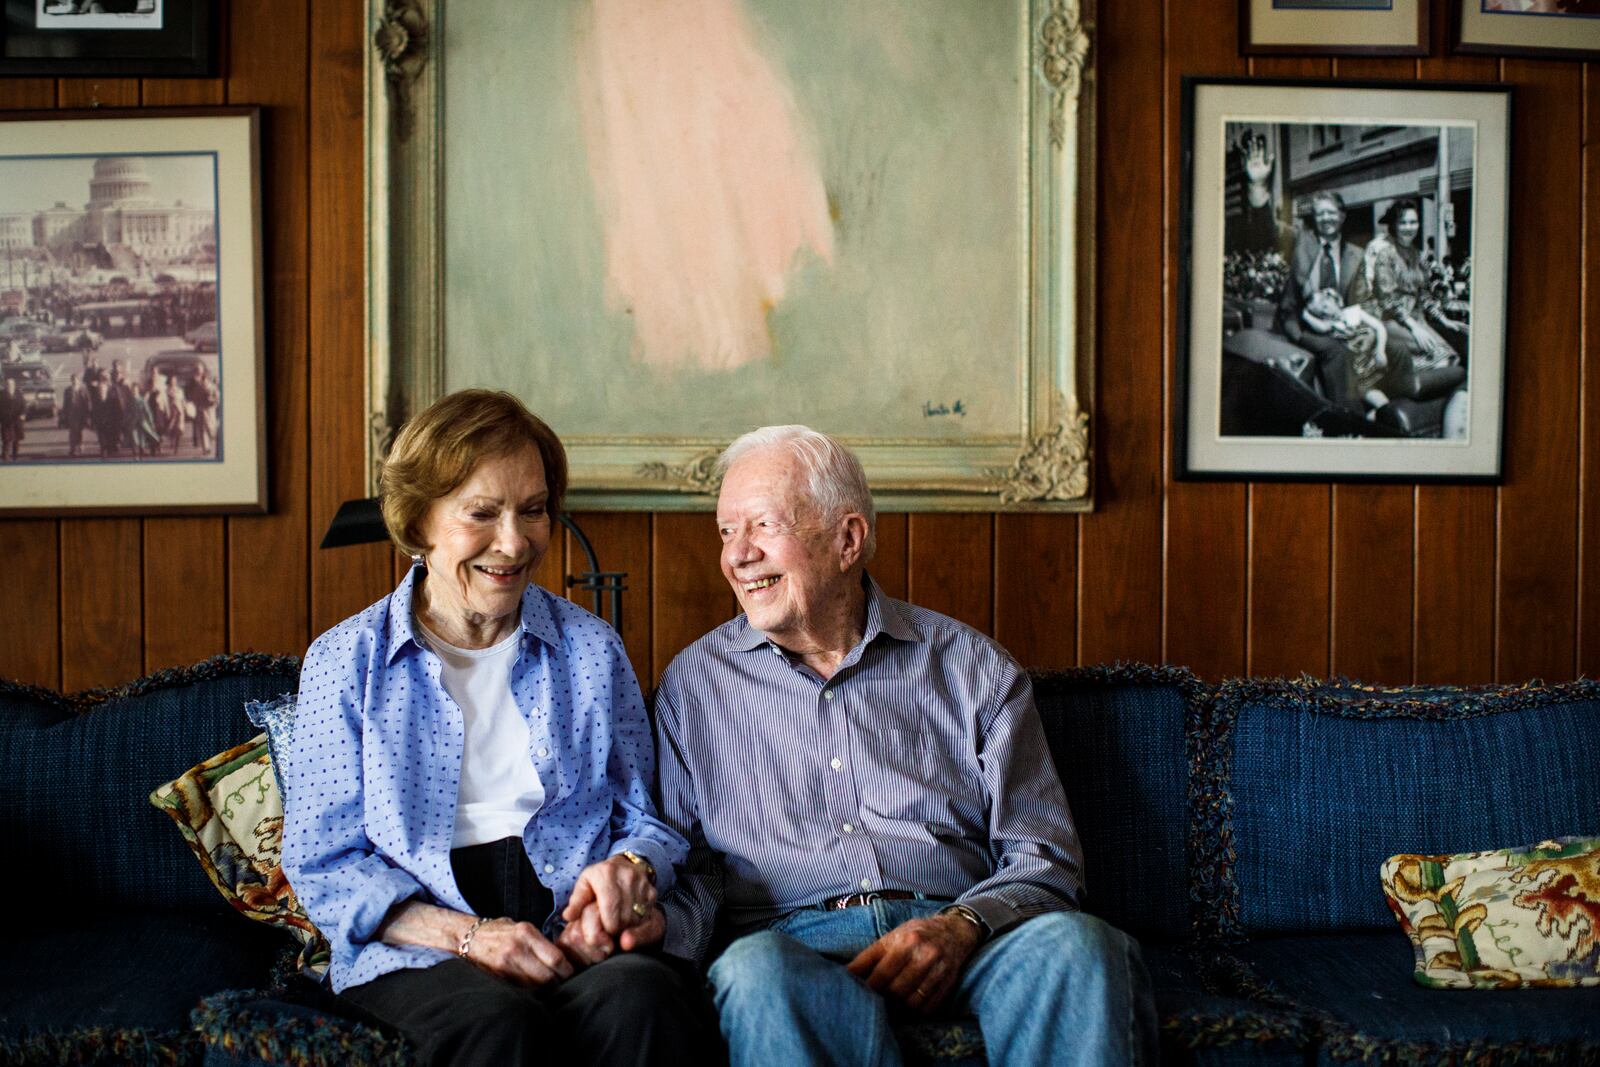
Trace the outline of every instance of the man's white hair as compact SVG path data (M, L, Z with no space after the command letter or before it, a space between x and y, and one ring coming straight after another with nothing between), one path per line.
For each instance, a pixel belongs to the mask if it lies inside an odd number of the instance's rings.
M724 450L717 460L716 473L719 481L736 462L760 452L779 450L788 452L797 462L808 501L825 521L831 523L852 512L863 514L866 520L867 531L862 558L863 563L870 560L876 548L876 513L862 464L853 452L831 436L802 425L793 424L762 427L742 435Z

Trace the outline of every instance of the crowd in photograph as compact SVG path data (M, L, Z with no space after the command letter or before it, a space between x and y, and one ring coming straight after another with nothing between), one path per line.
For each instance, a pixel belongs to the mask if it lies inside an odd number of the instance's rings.
M186 383L176 375L154 374L143 387L129 376L123 359L113 360L109 369L101 367L94 353L84 353L82 373L71 373L58 413L59 427L68 431L68 458L86 457L140 460L178 454L186 439L200 455L211 455L216 444L216 415L220 391L203 363ZM27 401L13 377L6 377L0 399L0 461L19 461L20 446L26 435Z
M93 354L86 355L82 374L72 374L62 405L59 424L68 431L69 457L83 455L83 436L86 429L94 435L100 458L128 457L142 459L168 453L176 455L187 434L201 454L209 454L214 447L218 390L203 364L186 386L176 376L156 375L145 389L129 379L122 360L113 360L109 371L100 367Z
M114 279L108 282L87 285L76 282L58 282L33 289L29 297L34 314L47 323L89 329L104 337L166 336L181 337L198 325L216 318L216 290L213 282L180 283L175 281L159 283L154 291L137 289L126 280Z
M1264 301L1275 303L1280 300L1290 277L1290 267L1282 254L1276 251L1262 252L1246 250L1229 253L1224 259L1223 274L1224 296L1242 301ZM1467 257L1457 263L1449 255L1441 258L1428 251L1420 257L1429 290L1442 308L1456 318L1464 318L1470 306L1471 259Z

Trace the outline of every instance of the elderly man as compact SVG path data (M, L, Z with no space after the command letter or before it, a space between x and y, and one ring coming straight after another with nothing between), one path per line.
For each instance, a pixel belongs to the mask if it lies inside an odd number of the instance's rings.
M727 449L717 513L722 569L745 612L680 653L664 675L657 703L662 814L695 845L686 873L640 940L664 935L666 951L703 962L721 930L734 938L708 971L734 1064L898 1064L901 1054L888 1027L895 1018L946 1011L977 1014L992 1064L1135 1063L1154 1058L1153 1008L1135 943L1078 909L1082 855L1025 674L995 642L951 619L886 596L863 570L874 548L874 508L859 461L831 437L795 425L755 430Z
M1306 328L1301 314L1312 295L1324 289L1336 290L1344 307L1366 299L1363 247L1342 239L1347 211L1341 194L1324 190L1313 195L1310 205L1310 228L1298 236L1290 259L1291 277L1279 305L1278 322L1286 337L1314 355L1327 399L1357 412L1364 410L1353 367L1353 355L1346 342L1355 331L1342 323L1335 324L1328 335Z

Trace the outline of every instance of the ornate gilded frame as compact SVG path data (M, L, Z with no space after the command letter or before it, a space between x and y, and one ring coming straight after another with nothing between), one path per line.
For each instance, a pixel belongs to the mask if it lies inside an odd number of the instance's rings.
M1091 416L1094 338L1094 153L1095 81L1090 60L1094 0L1009 0L1027 7L1028 39L1017 44L1027 66L1026 114L1015 116L1027 163L1027 232L1021 241L1029 280L1027 366L1018 370L1023 386L1016 434L1006 440L958 441L848 438L863 460L881 509L959 511L1086 511L1092 508ZM441 395L445 381L442 151L444 114L440 30L444 0L367 0L371 47L367 50L368 460L372 479L395 432L408 415ZM714 506L713 461L727 439L630 437L626 439L569 441L574 507L610 509L701 510Z

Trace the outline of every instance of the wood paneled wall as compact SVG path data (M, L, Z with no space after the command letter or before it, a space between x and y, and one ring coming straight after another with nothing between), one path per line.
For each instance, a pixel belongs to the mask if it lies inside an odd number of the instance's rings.
M1441 36L1428 60L1243 60L1236 49L1236 0L1102 0L1095 46L1100 97L1096 512L1088 516L891 514L883 518L874 572L887 589L990 630L1028 665L1049 666L1131 659L1185 663L1208 679L1242 673L1340 673L1379 683L1556 679L1600 670L1600 64L1448 57ZM1517 85L1505 481L1502 488L1173 483L1169 438L1174 377L1180 78L1187 74L1503 81ZM201 80L0 79L0 108L236 103L264 106L263 172L272 511L267 517L0 521L0 675L72 690L111 683L227 650L303 651L312 636L385 593L397 572L394 554L380 546L319 552L314 545L339 502L363 492L362 4L239 0L227 7L225 79ZM733 611L706 515L582 514L606 568L629 572L624 638L641 676L653 680L677 650ZM572 549L557 544L544 579L559 584Z

